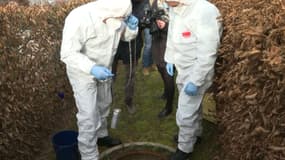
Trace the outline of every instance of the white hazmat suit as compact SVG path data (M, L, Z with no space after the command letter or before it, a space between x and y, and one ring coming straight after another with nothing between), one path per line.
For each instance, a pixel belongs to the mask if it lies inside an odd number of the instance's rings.
M221 35L221 24L219 20L220 14L217 8L206 0L173 0L181 3L176 7L171 7L169 14L170 19L168 32L166 53L165 54L165 61L168 63L174 64L177 70L177 76L176 81L179 92L178 105L176 116L176 121L179 128L178 139L178 149L184 152L189 153L193 151L193 148L198 136L201 136L202 131L201 120L202 122L201 103L205 92L212 83L214 72L214 66L216 58L216 55ZM184 89L189 82L193 83L194 85L198 87L198 94L195 96L190 96L185 93Z
M89 73L94 65L103 66L111 69L112 62L120 39L127 41L135 38L137 34L137 29L133 30L129 29L123 21L123 19L131 14L132 6L130 0L96 0L98 1L87 3L72 10L65 20L61 50L61 59L66 65L67 74L73 90L77 108L78 108L77 119L79 133L78 138L78 145L82 160L97 160L99 156L97 145L97 139L108 135L106 118L109 113L109 106L112 102L111 91L111 81L98 81Z

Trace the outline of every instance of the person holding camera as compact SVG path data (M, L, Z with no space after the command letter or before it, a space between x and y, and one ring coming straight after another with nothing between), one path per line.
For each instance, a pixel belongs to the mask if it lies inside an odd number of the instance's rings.
M179 128L178 137L178 143L176 151L170 158L172 160L186 160L193 151L195 144L201 135L202 133L202 109L201 104L205 93L212 83L214 74L214 67L217 55L217 51L219 46L222 33L222 24L220 20L221 15L217 7L206 0L166 0L166 3L170 6L169 17L170 17L168 30L167 45L165 56L165 60L167 63L167 71L172 77L174 65L177 72L176 83L179 91L178 104L178 108L176 114L176 122Z
M153 65L153 59L151 50L152 42L152 35L150 34L150 30L149 28L144 26L144 24L140 23L141 24L142 24L143 31L144 45L142 53L142 61L143 75L147 76L148 74L149 76L151 69L152 71ZM144 8L149 8L150 4L149 5L149 0L143 0L146 2L144 6ZM144 18L148 18L146 13L141 19L143 21L146 19Z
M169 75L168 74L166 70L166 63L164 60L164 55L166 47L167 34L168 22L168 7L164 0L153 0L153 1L149 8L145 8L145 18L141 21L141 25L147 28L149 28L150 33L152 36L152 44L151 48L153 59L162 78L164 85L164 90L162 95L161 98L166 99L166 103L164 108L159 112L158 116L159 118L163 118L171 114L173 106L174 94L175 92L174 77Z
M150 74L150 70L151 71L157 70L153 62L152 51L151 52L152 42L152 36L150 32L150 28L146 26L151 22L147 22L150 20L149 10L152 4L152 0L142 0L145 4L143 9L144 13L143 17L140 18L140 27L143 29L144 45L142 53L142 61L143 75L147 76L148 75Z

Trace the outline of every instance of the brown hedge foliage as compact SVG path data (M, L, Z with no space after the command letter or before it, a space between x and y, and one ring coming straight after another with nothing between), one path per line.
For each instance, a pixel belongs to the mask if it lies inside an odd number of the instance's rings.
M235 1L225 0L212 0L222 12L224 25L224 34L219 52L219 56L216 67L215 92L219 122L221 132L219 141L223 149L216 157L217 159L230 160L280 160L285 159L285 81L285 59L285 4L284 0L239 0ZM14 4L0 7L0 101L0 120L1 124L0 135L0 150L1 160L30 160L39 152L42 139L50 134L52 130L58 126L58 122L62 120L64 114L71 114L75 107L68 105L63 105L64 101L56 95L60 92L65 92L65 98L72 98L71 91L65 75L64 66L59 61L59 49L64 18L71 9L83 2L73 2L52 6L37 6L25 7Z
M29 5L29 0L0 0L0 5L5 5L10 2L15 2L19 4L20 5L25 5L25 6Z
M73 1L67 4L60 4L52 6L48 5L42 6L20 6L15 3L11 3L0 7L0 75L0 102L1 106L0 111L0 150L1 160L29 160L34 159L36 154L41 151L41 143L58 127L65 127L66 123L62 123L64 119L69 120L69 117L74 116L75 109L72 99L73 96L66 76L64 66L59 59L59 54L62 30L65 17L70 10L84 1L79 2ZM65 98L61 99L58 94L64 92ZM70 103L67 105L66 98Z
M219 58L216 67L217 76L215 82L217 108L219 120L219 126L221 130L220 140L223 150L219 155L220 159L233 160L280 160L285 159L285 78L285 0L225 0L221 1L217 0L211 0L216 4L223 14L224 26L224 34L221 47L219 51Z

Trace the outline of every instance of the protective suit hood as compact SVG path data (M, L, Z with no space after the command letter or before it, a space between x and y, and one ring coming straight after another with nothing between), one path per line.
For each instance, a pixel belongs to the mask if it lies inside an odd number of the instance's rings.
M96 11L97 14L100 18L105 19L111 17L126 17L131 14L132 8L131 0L98 0L94 2L90 2L93 4L89 6L93 9L92 10Z
M178 2L182 4L191 5L191 4L196 2L197 1L199 0L165 0L168 1L173 1Z
M181 3L178 6L174 7L173 6L173 11L177 14L181 15L185 14L189 14L187 12L187 7L189 11L190 9L190 13L192 9L198 1L201 1L199 0L165 0L168 1L173 1Z

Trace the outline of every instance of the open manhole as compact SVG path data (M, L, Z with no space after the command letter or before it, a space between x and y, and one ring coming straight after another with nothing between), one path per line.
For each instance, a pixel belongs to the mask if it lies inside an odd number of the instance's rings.
M100 160L168 160L170 155L176 151L172 148L161 144L149 142L136 142L132 143L129 143L120 145L109 149L100 154Z

